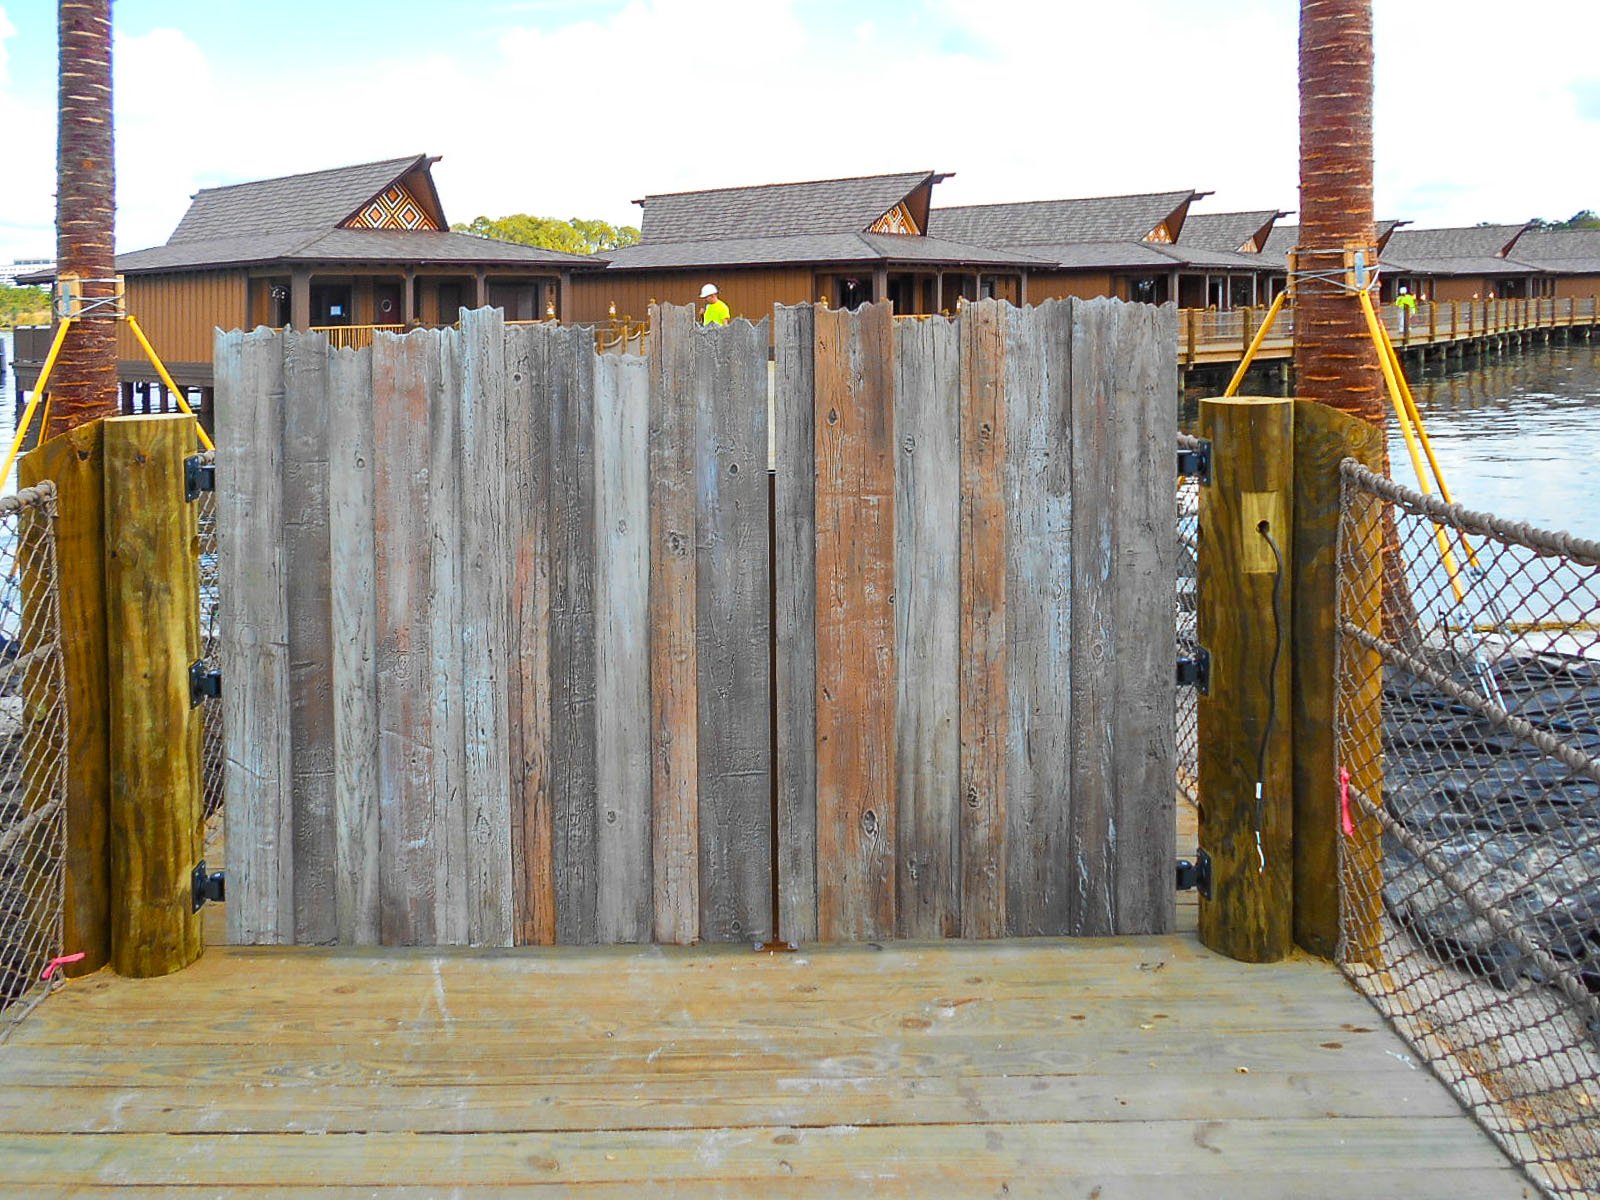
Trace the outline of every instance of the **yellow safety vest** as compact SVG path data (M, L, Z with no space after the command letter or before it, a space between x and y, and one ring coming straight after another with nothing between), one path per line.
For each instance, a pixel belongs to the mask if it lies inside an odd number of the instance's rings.
M708 326L713 325L726 325L731 317L729 306L718 297L707 304L703 316L703 324Z

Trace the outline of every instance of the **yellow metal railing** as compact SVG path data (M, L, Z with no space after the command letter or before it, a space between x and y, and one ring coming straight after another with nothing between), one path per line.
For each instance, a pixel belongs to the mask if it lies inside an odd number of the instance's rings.
M337 348L362 349L372 344L374 334L378 332L405 333L406 327L400 324L370 325L312 326L309 331L327 335L330 347Z

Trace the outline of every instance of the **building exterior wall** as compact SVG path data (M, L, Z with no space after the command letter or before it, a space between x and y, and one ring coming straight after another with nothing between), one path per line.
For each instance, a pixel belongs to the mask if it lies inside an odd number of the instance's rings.
M1590 274L1588 275L1560 275L1555 278L1555 296L1559 298L1571 297L1584 298L1600 296L1600 274Z
M595 323L609 320L613 303L616 317L645 320L651 302L683 305L697 302L702 285L714 281L735 317L758 321L771 315L774 304L792 305L814 301L815 275L810 267L716 269L694 268L665 271L603 271L575 273L572 282L573 311L564 318L571 323Z
M1112 280L1109 272L1032 271L1028 272L1026 288L1028 304L1039 304L1045 300L1072 297L1088 299L1114 296Z
M1483 298L1492 290L1488 281L1481 277L1435 276L1430 281L1432 299L1439 301L1463 301Z
M218 270L165 275L132 275L125 279L127 310L135 317L159 356L167 363L212 363L214 328L231 329L246 326L248 278L244 270ZM139 365L138 377L146 378L145 357L127 325L118 325L118 360Z

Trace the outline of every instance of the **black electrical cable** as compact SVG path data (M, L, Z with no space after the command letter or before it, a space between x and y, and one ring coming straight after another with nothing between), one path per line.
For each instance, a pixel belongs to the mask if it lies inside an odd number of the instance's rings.
M1275 721L1276 697L1276 675L1281 656L1283 639L1283 626L1281 599L1284 576L1284 559L1280 548L1270 532L1270 522L1262 519L1256 528L1272 550L1276 564L1272 595L1274 634L1274 647L1267 679L1267 714L1258 749L1255 796L1254 829L1260 871L1265 871L1265 859L1262 844L1262 834L1264 822L1264 783L1267 753Z

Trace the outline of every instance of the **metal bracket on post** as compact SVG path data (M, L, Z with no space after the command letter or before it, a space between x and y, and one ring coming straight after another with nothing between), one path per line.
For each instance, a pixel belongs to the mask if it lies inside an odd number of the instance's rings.
M1197 445L1192 448L1181 448L1177 450L1176 468L1178 477L1194 478L1200 485L1208 485L1211 481L1212 443L1204 439L1197 439Z
M204 660L197 660L190 665L189 674L191 707L197 707L207 699L221 697L222 681L221 673L217 671L208 671Z
M1197 850L1195 861L1179 859L1176 864L1176 891L1198 890L1203 898L1211 900L1211 859L1205 850Z
M224 903L226 899L225 871L208 872L206 861L202 860L193 870L191 885L192 911L197 912L208 902Z
M1210 655L1207 648L1196 646L1192 655L1179 657L1176 663L1175 681L1178 686L1193 686L1200 694L1209 694L1210 670Z
M191 503L199 499L201 493L215 492L215 463L204 463L202 455L196 454L185 459L185 485L186 501Z

